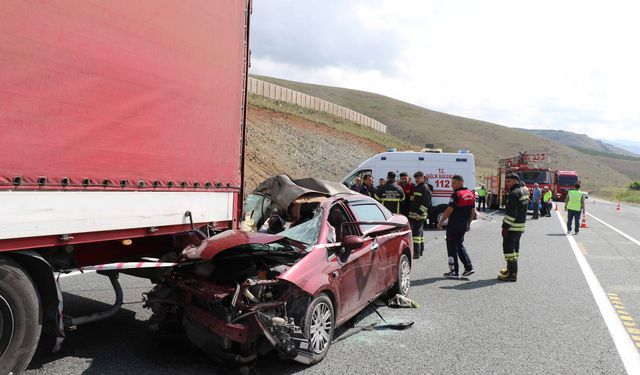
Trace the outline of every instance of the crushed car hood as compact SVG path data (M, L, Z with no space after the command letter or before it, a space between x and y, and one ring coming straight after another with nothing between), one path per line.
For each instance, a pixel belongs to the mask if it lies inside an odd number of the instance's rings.
M263 233L249 232L238 230L227 230L204 241L198 246L189 246L182 251L181 259L192 260L198 259L203 260L209 260L221 252L238 246L250 244L268 244L278 242L283 242L298 245L299 243L282 236Z
M314 178L308 178L292 180L287 175L278 175L269 178L258 185L253 193L259 193L269 196L281 209L286 210L292 202L301 197L306 196L333 196L339 194L355 194L355 192L339 183L322 180Z

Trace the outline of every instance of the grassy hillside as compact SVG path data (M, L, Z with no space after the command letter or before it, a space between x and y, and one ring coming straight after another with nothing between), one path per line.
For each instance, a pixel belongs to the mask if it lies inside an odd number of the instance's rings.
M584 134L579 134L561 130L539 129L520 129L522 130L565 145L576 149L582 152L589 153L589 151L599 154L609 154L600 156L616 157L621 156L640 158L640 155L635 154L626 150L604 142L603 141L594 139Z
M605 162L569 147L517 129L429 110L418 106L380 95L362 91L308 84L267 77L255 76L258 78L339 104L365 114L386 124L390 134L418 149L426 143L433 143L451 153L464 148L470 149L476 156L479 177L490 172L495 168L498 159L505 156L516 155L519 151L546 152L552 154L552 167L566 170L573 169L579 171L585 189L593 192L608 187L621 187L631 182L631 178L613 169Z

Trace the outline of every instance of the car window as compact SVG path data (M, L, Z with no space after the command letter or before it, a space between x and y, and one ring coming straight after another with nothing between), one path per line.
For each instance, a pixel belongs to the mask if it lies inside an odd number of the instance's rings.
M343 184L349 188L355 183L355 179L358 177L362 178L367 174L372 174L372 170L370 169L366 169L364 170L359 170L350 176L345 180L344 180Z
M327 239L327 242L341 242L344 235L358 234L355 229L351 226L346 225L345 227L341 224L351 222L353 221L348 214L344 208L341 204L334 204L330 209L327 221L327 223L329 226L329 231ZM345 233L341 233L344 229Z
M370 204L363 204L351 206L351 208L358 221L386 221L387 219L384 214L381 210L378 205L372 203ZM376 225L360 225L360 230L364 233L374 227Z

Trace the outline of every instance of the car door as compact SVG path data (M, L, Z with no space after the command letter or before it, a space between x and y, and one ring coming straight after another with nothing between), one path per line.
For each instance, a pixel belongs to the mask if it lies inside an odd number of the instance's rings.
M376 253L372 251L373 240L369 239L359 248L341 252L339 246L336 247L336 260L339 265L336 289L339 294L340 304L345 315L350 314L364 305L373 297L378 282L374 259ZM361 235L359 229L352 226L343 226L342 223L352 222L356 219L343 203L336 203L329 209L328 224L335 229L335 242L341 242L346 235ZM330 237L327 242L332 242Z
M388 288L390 280L395 280L395 276L394 272L397 267L398 258L397 251L394 251L393 242L393 235L373 236L369 235L372 239L372 246L373 250L372 261L376 274L377 282L374 294L378 294ZM383 211L384 207L373 201L358 201L350 204L350 207L358 221L366 221L385 222L388 220ZM360 228L365 235L379 225L361 225Z

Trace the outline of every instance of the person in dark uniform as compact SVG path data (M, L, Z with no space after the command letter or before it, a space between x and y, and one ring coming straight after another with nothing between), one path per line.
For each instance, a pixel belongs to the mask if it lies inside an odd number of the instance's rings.
M376 190L373 185L373 179L372 175L368 174L367 174L363 176L363 184L359 192L364 195L371 197L374 197Z
M464 239L465 233L469 230L471 221L475 218L475 191L465 188L462 176L454 175L451 181L454 191L450 199L449 204L437 226L438 229L442 229L444 221L449 220L447 225L446 234L446 238L449 267L450 271L442 276L448 278L457 279L469 276L475 272L473 268L471 260L464 246ZM459 269L458 258L464 266L464 272L459 276Z
M396 176L395 172L389 171L387 175L387 182L378 189L373 197L377 200L393 213L400 214L401 205L404 200L404 192L402 188L398 185L397 185L395 180Z
M424 182L424 176L422 172L415 172L414 177L416 184L410 199L410 207L408 215L412 230L414 253L413 259L417 259L424 254L424 238L423 227L428 214L429 207L431 206L431 193Z
M506 268L501 269L497 280L517 282L518 262L521 233L524 233L527 211L529 204L529 195L528 191L519 180L519 176L514 173L508 173L505 179L505 187L508 191L505 214L502 225L503 248L503 252L506 263Z

